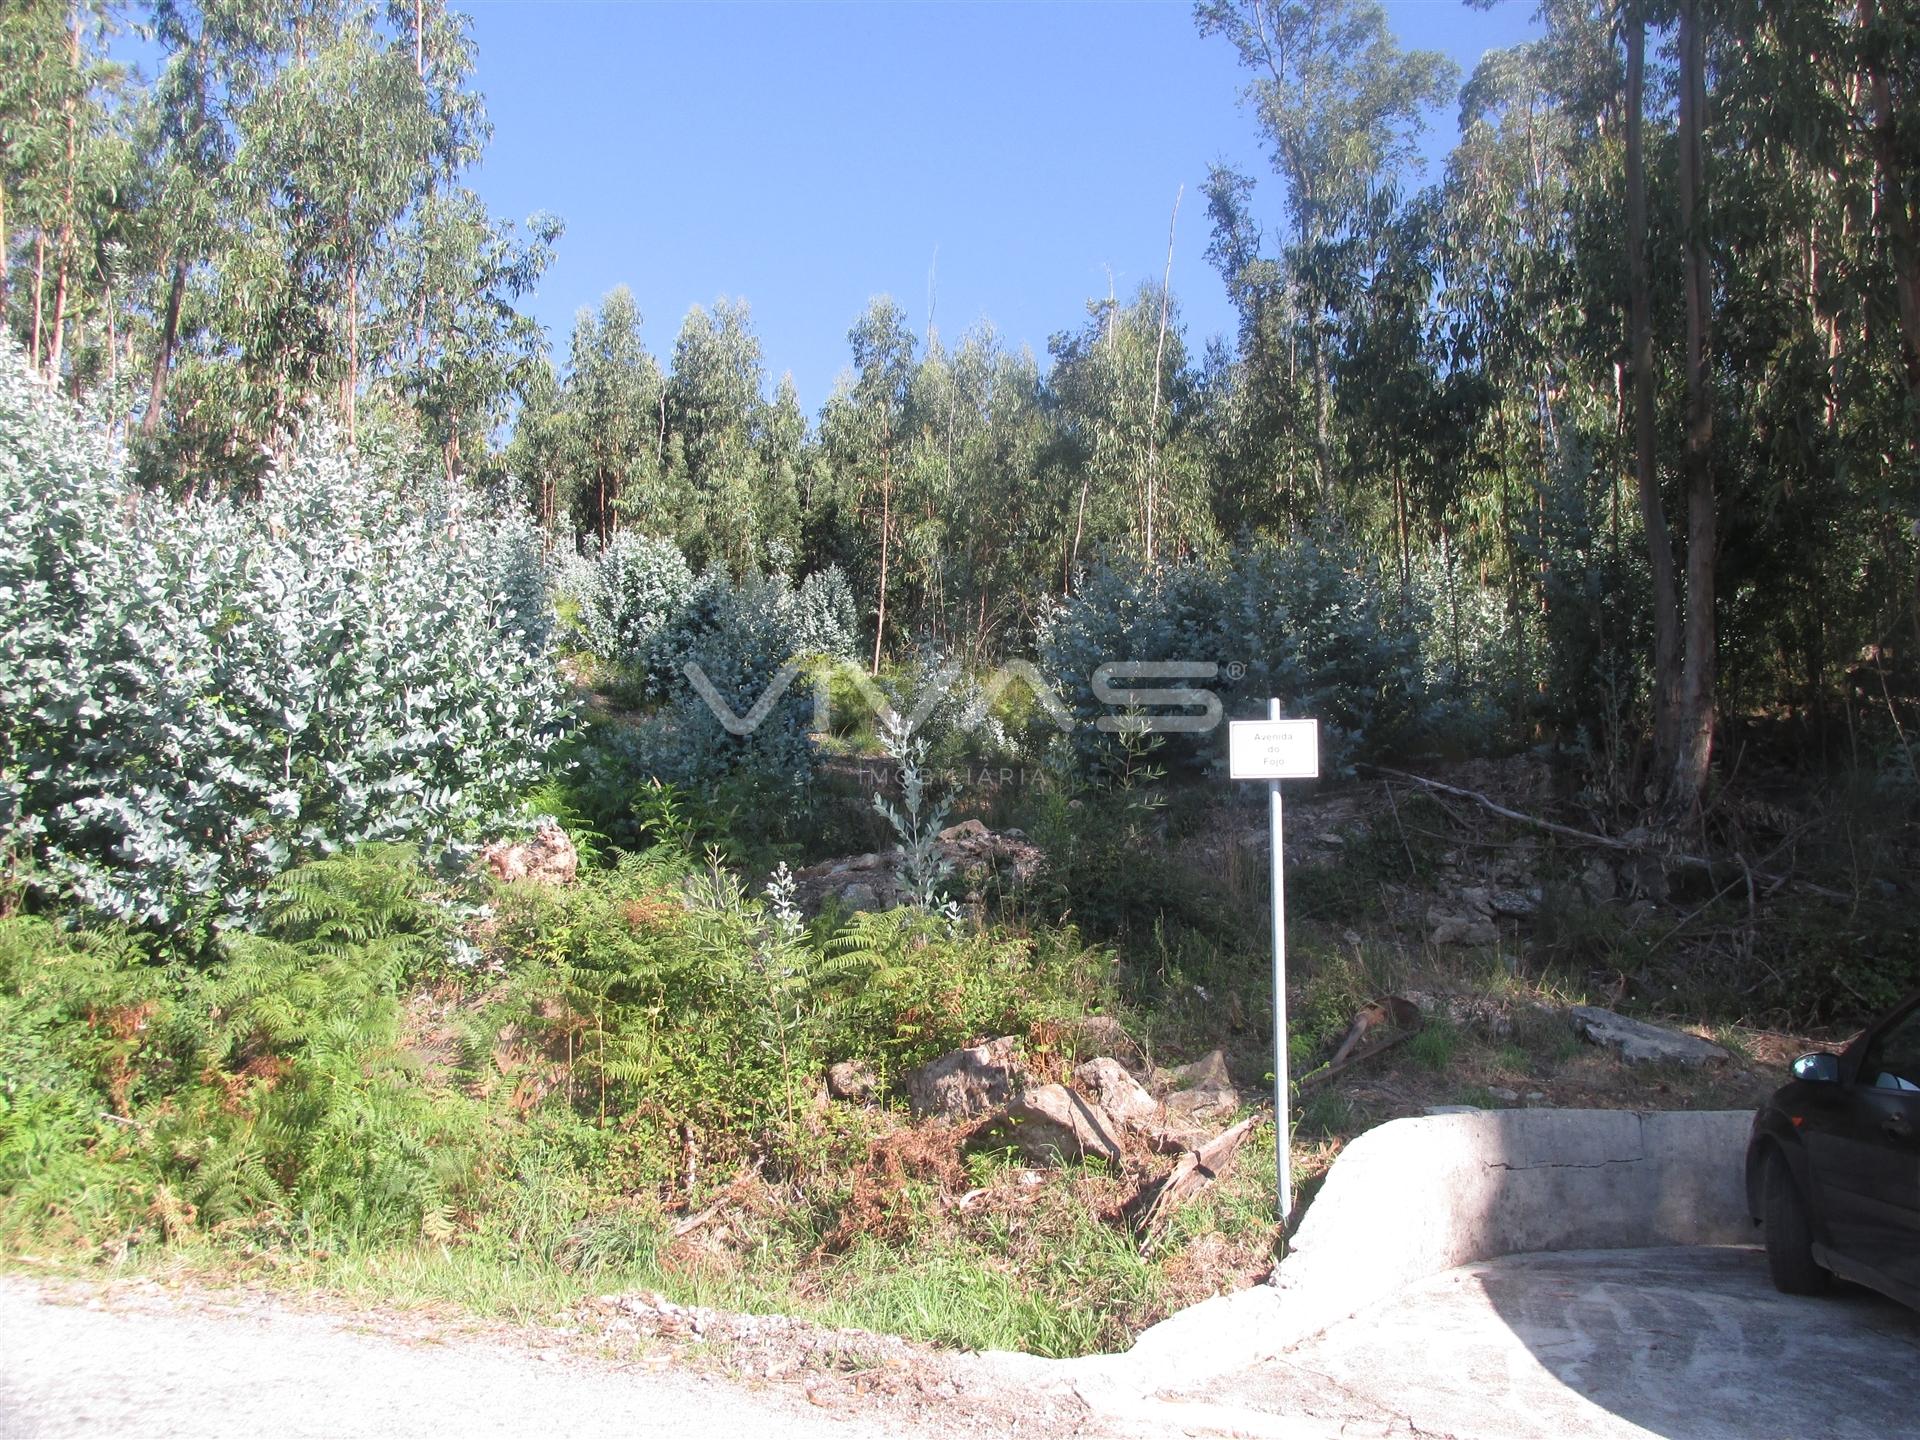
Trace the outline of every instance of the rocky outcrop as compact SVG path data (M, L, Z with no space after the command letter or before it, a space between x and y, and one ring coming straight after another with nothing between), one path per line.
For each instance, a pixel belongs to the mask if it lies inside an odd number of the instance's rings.
M1730 1060L1729 1052L1699 1037L1623 1016L1601 1007L1575 1006L1569 1012L1576 1032L1591 1043L1615 1050L1626 1064L1671 1063L1689 1067L1723 1064Z
M918 1116L935 1116L950 1120L969 1120L989 1115L1012 1101L1024 1076L1017 1037L1005 1036L947 1054L906 1074L903 1081L912 1110Z
M1166 1128L1174 1137L1183 1139L1203 1131L1212 1123L1229 1117L1246 1102L1234 1083L1221 1050L1215 1049L1193 1062L1159 1074L1157 1078L1166 1092L1163 1107Z
M1116 1122L1095 1102L1061 1085L1049 1084L1022 1091L984 1133L988 1137L1009 1142L1029 1165L1050 1167L1096 1159L1108 1164L1117 1164L1123 1154Z
M1124 1126L1150 1125L1159 1117L1160 1106L1154 1098L1117 1059L1099 1056L1080 1065L1074 1073L1076 1085L1108 1115Z
M978 820L964 821L939 833L938 849L952 868L947 889L967 904L979 903L991 885L1014 888L1030 883L1044 865L1043 853L1016 830L995 833ZM907 892L897 876L898 853L890 850L845 857L795 871L796 901L806 913L816 913L831 897L850 910L887 910L907 901Z

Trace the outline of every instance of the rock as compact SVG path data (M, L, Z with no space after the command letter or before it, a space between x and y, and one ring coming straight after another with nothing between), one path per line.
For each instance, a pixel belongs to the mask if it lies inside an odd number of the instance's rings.
M1433 927L1429 939L1435 945L1456 945L1483 946L1497 944L1499 937L1498 931L1491 919L1479 914L1447 914L1435 907L1429 911L1428 920Z
M1495 1040L1508 1039L1514 1032L1513 1020L1500 1000L1488 996L1408 991L1403 997L1425 1016L1443 1016L1456 1025ZM1544 1013L1552 1013L1551 1006L1538 1006Z
M1541 887L1531 886L1523 889L1510 888L1493 890L1489 897L1492 912L1497 915L1518 918L1529 917L1536 913L1543 898Z
M1574 1006L1569 1013L1577 1033L1591 1043L1616 1050L1627 1064L1668 1063L1691 1066L1725 1063L1731 1058L1726 1050L1700 1038L1592 1006Z
M1465 886L1458 891L1458 899L1465 914L1489 917L1495 912L1490 888L1483 886Z
M544 815L538 821L532 836L519 840L498 840L481 850L481 859L497 879L506 882L528 880L557 885L572 884L577 877L579 858L577 849L557 820Z
M1474 1114L1485 1113L1478 1107L1467 1105L1434 1105L1425 1107L1424 1113L1429 1116L1437 1116L1463 1114Z
M883 901L879 887L861 880L839 887L838 894L841 902L848 909L855 912L870 911L890 908L890 904Z
M1038 848L1014 833L996 834L978 820L966 820L939 833L938 850L952 868L949 889L968 904L979 903L989 882L1018 886L1029 882L1040 870L1045 860ZM856 911L889 909L906 901L897 873L900 857L897 849L826 860L794 872L796 902L804 914L816 914L829 899L837 899L843 907Z
M1030 1165L1053 1166L1094 1158L1116 1165L1122 1156L1116 1124L1097 1104L1059 1085L1045 1085L1021 1091L987 1133L995 1138L1008 1140Z
M906 1074L905 1086L911 1107L916 1115L936 1115L949 1119L970 1119L989 1114L1009 1102L1017 1091L1022 1071L1018 1058L1019 1038L1005 1036L947 1054Z
M1201 1127L1203 1122L1230 1114L1239 1109L1244 1101L1227 1068L1222 1050L1216 1049L1197 1060L1162 1074L1160 1078L1167 1092L1164 1105L1169 1131L1176 1133L1189 1132Z
M1083 1063L1075 1070L1075 1080L1081 1090L1117 1123L1128 1127L1150 1127L1159 1115L1159 1106L1153 1097L1118 1060L1108 1057L1099 1057Z
M849 1060L838 1062L830 1066L825 1077L829 1095L834 1099L852 1103L864 1103L872 1098L877 1088L877 1078L871 1068L863 1062Z
M1169 1091L1212 1090L1233 1089L1233 1082L1221 1049L1216 1048L1198 1059L1163 1073L1164 1084Z
M1520 1097L1519 1092L1505 1087L1488 1087L1487 1094L1494 1099L1501 1102L1510 1104L1519 1102Z
M1601 856L1594 856L1588 860L1579 877L1580 886L1589 901L1597 904L1613 900L1617 894L1618 880L1614 867L1607 859Z

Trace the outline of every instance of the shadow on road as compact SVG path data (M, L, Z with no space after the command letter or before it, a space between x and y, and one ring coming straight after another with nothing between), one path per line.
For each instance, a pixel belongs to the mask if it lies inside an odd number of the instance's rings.
M1474 1267L1484 1301L1547 1375L1594 1406L1643 1430L1675 1440L1847 1434L1888 1436L1913 1432L1920 1423L1920 1316L1865 1290L1843 1285L1824 1298L1788 1297L1774 1291L1759 1250L1716 1247L1525 1256Z

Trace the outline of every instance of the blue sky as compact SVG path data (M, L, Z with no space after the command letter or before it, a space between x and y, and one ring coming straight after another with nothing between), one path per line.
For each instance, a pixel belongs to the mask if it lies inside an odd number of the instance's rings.
M1203 258L1209 234L1199 186L1215 159L1269 176L1253 123L1236 100L1243 76L1226 41L1198 37L1188 4L654 4L549 0L468 0L495 139L476 184L496 213L516 218L544 208L564 218L568 231L532 305L563 361L574 312L622 282L635 292L650 349L665 358L687 308L724 294L749 300L772 377L792 371L805 409L815 413L847 362L846 333L872 294L892 293L923 332L932 270L937 324L949 343L984 318L1012 345L1029 344L1044 362L1047 336L1081 323L1087 299L1106 294L1108 266L1122 295L1162 273L1170 208L1184 184L1172 276L1194 350L1233 324L1221 284ZM1449 0L1388 0L1390 20L1403 45L1444 49L1468 71L1481 54L1532 33L1528 0L1508 0L1488 14ZM1428 151L1444 155L1456 123L1451 109L1437 116ZM1278 181L1262 179L1264 213L1278 212Z
M846 333L872 294L890 293L924 332L932 270L937 324L948 344L981 319L1045 359L1046 338L1083 321L1087 299L1106 294L1108 266L1121 295L1161 274L1174 195L1184 184L1172 276L1193 350L1234 324L1220 281L1203 258L1209 235L1200 185L1216 159L1268 176L1254 124L1237 103L1242 74L1225 40L1199 38L1187 4L674 4L541 0L468 0L495 139L476 184L496 213L516 218L546 208L568 224L557 258L532 303L563 363L574 312L622 282L636 294L649 348L665 359L688 307L725 295L748 300L772 377L791 370L804 408L815 413L847 362ZM1487 14L1452 0L1389 0L1390 21L1404 45L1444 49L1467 71L1483 52L1531 34L1531 4L1510 0ZM1451 109L1438 116L1429 149L1443 155L1456 121ZM1277 213L1278 181L1263 178L1262 209Z

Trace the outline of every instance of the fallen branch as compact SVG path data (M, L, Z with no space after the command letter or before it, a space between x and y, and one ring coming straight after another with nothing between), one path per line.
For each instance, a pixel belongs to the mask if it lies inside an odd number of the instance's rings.
M1652 841L1639 841L1583 830L1512 809L1479 792L1383 766L1364 765L1360 767L1380 775L1399 779L1418 785L1430 791L1472 801L1496 816L1580 843L1626 853L1654 854L1673 864L1714 872L1714 862L1706 857L1666 849ZM1847 894L1809 881L1755 871L1754 878L1774 886L1790 885L1812 894L1845 902L1855 898Z
M1178 1208L1217 1179L1260 1119L1258 1114L1241 1120L1195 1149L1187 1152L1165 1177L1142 1189L1128 1207L1143 1253L1152 1245Z
M1296 1094L1303 1095L1317 1089L1353 1066L1384 1053L1411 1039L1418 1031L1402 1031L1374 1041L1339 1063L1330 1062L1303 1077L1293 1086Z
M673 1226L670 1233L674 1239L682 1238L703 1226L717 1216L724 1207L729 1197L724 1197L720 1200L715 1202L694 1215L682 1220Z

